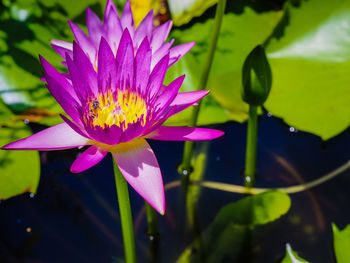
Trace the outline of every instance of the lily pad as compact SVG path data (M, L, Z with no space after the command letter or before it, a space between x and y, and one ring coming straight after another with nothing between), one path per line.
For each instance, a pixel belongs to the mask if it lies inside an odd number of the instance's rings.
M299 256L298 255L295 251L293 251L290 245L291 244L286 244L286 254L284 258L281 263L309 263L309 262L303 259Z
M185 0L187 1L181 0L168 0L169 9L173 19L174 25L179 26L187 23L194 17L202 15L208 8L212 6L218 2L218 0Z
M40 163L38 151L10 151L0 150L0 167L1 171L0 176L0 199L7 199L19 194L26 192L36 193L39 182L40 174ZM0 145L2 146L8 143L31 135L31 130L22 123L18 122L10 128L11 127L2 127L0 130Z
M226 14L223 19L222 27L220 34L207 88L211 92L208 97L201 106L198 124L204 124L225 122L231 120L242 122L246 120L248 116L248 106L241 98L241 68L246 57L255 46L264 42L269 37L283 15L283 10L257 13L252 9L247 6L242 14ZM182 43L196 41L196 44L190 52L183 58L170 68L167 76L169 80L181 74L186 74L185 80L180 91L189 91L196 90L208 47L208 41L213 25L213 19L209 19L204 23L196 23L192 27L185 30L175 30L171 33L171 37ZM180 114L177 120L177 124L181 123ZM257 26L262 30L256 31ZM211 103L205 103L206 100ZM188 117L190 113L182 113L187 114Z
M334 243L335 255L338 263L344 263L349 261L350 255L349 247L350 241L350 225L349 225L345 228L343 230L339 230L335 224L333 222L332 226L334 239Z
M280 25L283 30L283 36L279 31L266 47L273 74L273 86L269 97L265 105L268 110L275 116L283 118L284 121L298 129L315 134L326 140L345 130L350 124L350 91L349 87L350 77L349 71L350 65L350 2L345 0L328 1L324 0L301 1L300 7L288 6L286 17L283 21L284 25Z
M245 197L234 203L227 205L220 210L213 222L205 231L203 235L204 245L203 249L204 253L210 251L206 258L206 262L221 262L225 259L233 263L241 251L245 238L250 235L256 226L273 222L288 212L291 204L291 200L287 194L277 191L269 191L257 195ZM191 252L190 248L187 248L177 262L185 263L186 262L201 262L199 255Z

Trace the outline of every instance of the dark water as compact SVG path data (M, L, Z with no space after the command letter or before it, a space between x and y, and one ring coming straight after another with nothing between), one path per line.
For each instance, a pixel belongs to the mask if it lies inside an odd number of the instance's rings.
M106 158L100 164L81 174L71 174L68 169L79 151L73 150L41 153L42 169L40 184L36 195L25 194L0 202L0 262L117 262L123 255L122 237L118 212L111 157ZM350 196L350 171L346 171L334 179L308 191L291 195L292 199L292 206L289 212L278 220L261 228L258 236L254 238L239 262L280 262L285 252L285 244L289 243L303 257L312 262L333 262L331 222L335 222L341 229L350 223L350 212L349 208ZM335 169L346 162L350 156L350 129L326 142L315 136L301 132L295 132L276 118L265 115L259 120L258 157L258 176L256 182L256 187L283 187L313 180ZM245 138L246 128L245 124L229 123L215 127L225 131L225 136L211 142L205 179L236 184L242 184L241 172L244 166ZM179 231L179 213L184 211L179 205L179 187L166 191L167 209L165 216L158 216L160 231L158 262L174 262L185 248L192 242L191 231ZM242 195L229 193L208 189L202 189L198 209L198 215L202 229L210 224L221 207L242 197ZM181 160L183 143L150 141L151 145L156 154L166 183L179 179L176 169ZM150 242L146 234L146 220L144 215L142 199L130 188L136 237L136 243L139 262L148 262Z

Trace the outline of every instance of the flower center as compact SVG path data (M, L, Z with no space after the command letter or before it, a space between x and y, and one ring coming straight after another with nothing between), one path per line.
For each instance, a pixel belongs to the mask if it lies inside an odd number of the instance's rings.
M147 105L145 101L139 94L133 92L127 91L123 92L119 90L116 95L109 91L108 93L98 95L97 98L94 97L89 100L88 105L88 118L85 118L85 122L94 125L92 126L108 127L116 125L126 130L129 124L135 123L139 121L144 126L146 122L147 110Z

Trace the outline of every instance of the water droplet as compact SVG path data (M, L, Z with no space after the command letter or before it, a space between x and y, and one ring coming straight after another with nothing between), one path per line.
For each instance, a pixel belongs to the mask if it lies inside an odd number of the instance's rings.
M267 117L272 117L272 115L269 111L267 114Z
M30 193L29 196L30 198L34 198L35 194L34 193Z
M152 235L149 235L149 240L152 241L156 238Z
M247 182L251 182L251 178L248 176L246 176L245 179Z
M27 119L25 119L24 122L25 124L29 124L30 121Z
M294 132L297 130L293 127L291 127L290 126L289 131L293 133Z

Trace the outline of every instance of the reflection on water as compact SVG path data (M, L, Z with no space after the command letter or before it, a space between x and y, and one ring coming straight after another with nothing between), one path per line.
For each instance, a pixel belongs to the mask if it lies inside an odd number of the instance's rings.
M42 167L41 180L37 194L24 194L0 203L0 262L18 262L22 260L33 262L117 262L123 255L122 240L111 158L107 158L95 167L79 175L71 174L68 169L78 152L78 150L61 151L41 153ZM291 195L292 206L288 214L273 223L259 227L246 241L239 256L239 262L279 262L284 256L286 242L290 244L301 256L312 262L333 262L331 222L335 222L341 228L350 223L350 212L348 208L350 201L350 172L346 171L331 181L307 191ZM315 136L298 131L294 127L289 127L273 116L266 114L259 121L257 187L282 187L311 181L335 169L346 162L350 156L350 130L326 142ZM167 208L165 216L158 216L160 239L146 236L147 230L143 199L130 189L139 262L174 262L184 250L193 240L193 233L177 214L184 211L180 201L178 184L166 191ZM242 185L243 179L239 172L244 168L245 135L245 125L229 123L215 127L225 131L225 136L210 143L204 179L209 180ZM195 216L203 230L212 222L217 212L225 205L239 199L242 195L202 188ZM180 180L176 167L182 160L182 143L150 141L160 164L165 183Z

